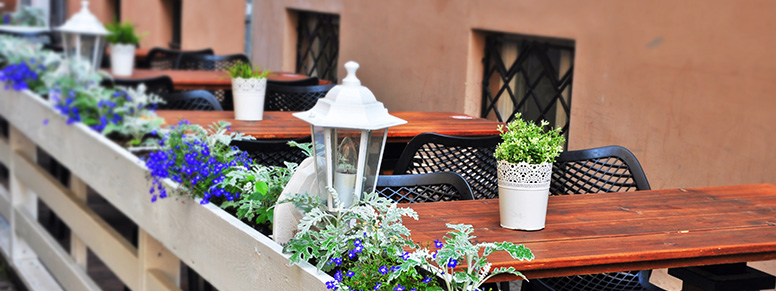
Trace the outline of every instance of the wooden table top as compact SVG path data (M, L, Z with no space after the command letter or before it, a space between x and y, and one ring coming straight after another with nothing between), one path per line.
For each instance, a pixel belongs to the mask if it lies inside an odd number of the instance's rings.
M207 125L211 124L215 121L222 120L230 122L232 130L253 136L259 139L289 139L298 138L310 135L310 124L290 115L294 112L287 112L265 111L261 121L240 121L234 119L234 111L194 111L158 110L157 115L165 119L167 124L175 124L181 119L185 119L194 124ZM390 112L395 116L407 120L407 124L389 128L388 137L390 142L407 141L420 133L433 132L449 135L468 136L481 136L498 134L498 122L451 112Z
M184 70L169 70L141 69L135 68L132 75L128 77L124 76L115 76L116 78L129 79L140 79L156 77L164 75L168 76L172 79L175 90L195 90L199 89L208 90L231 90L231 79L227 73L223 71ZM309 78L309 76L301 74L280 72L271 72L267 79L281 81L296 80ZM320 84L329 84L332 82L325 80L321 80ZM111 73L107 69L106 72Z
M443 236L447 232L446 223L464 223L474 225L473 235L481 242L496 242L507 241L523 244L534 252L535 259L531 261L516 261L504 252L493 253L489 258L494 268L512 266L525 274L528 279L581 274L756 261L776 259L776 186L771 184L676 189L615 193L557 196L550 196L545 230L536 231L516 231L499 227L499 199L409 204L418 214L420 220L405 219L404 223L411 231L413 241L430 242ZM502 276L494 280L515 280L513 276Z

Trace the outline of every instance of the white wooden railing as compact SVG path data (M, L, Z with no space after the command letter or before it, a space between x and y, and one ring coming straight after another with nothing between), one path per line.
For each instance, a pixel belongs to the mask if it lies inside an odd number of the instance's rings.
M200 205L190 200L169 198L151 204L145 164L124 149L80 123L67 125L65 117L58 114L40 97L28 91L18 92L0 89L0 115L9 122L10 134L8 138L0 137L0 162L10 170L10 189L0 188L0 214L8 224L0 224L0 249L30 290L95 290L99 289L86 272L87 247L131 290L178 290L181 260L220 290L325 290L325 282L333 279L308 264L289 266L287 255L281 254L282 247L212 204ZM86 186L91 188L139 226L137 249L86 205ZM41 199L72 230L71 250L64 250L37 221L37 199ZM35 162L36 147L43 149L71 171L70 188L65 188Z

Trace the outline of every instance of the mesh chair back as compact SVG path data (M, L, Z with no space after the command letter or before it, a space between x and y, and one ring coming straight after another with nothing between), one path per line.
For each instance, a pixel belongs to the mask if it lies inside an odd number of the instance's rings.
M183 110L214 111L221 111L223 110L217 99L210 92L203 90L194 90L190 91L187 91L175 93L171 93L161 96L166 102L166 104L161 104L157 107L160 109Z
M597 148L564 152L558 157L553 165L553 170L550 191L551 195L563 195L608 192L620 192L642 190L649 190L650 186L640 164L634 155L628 150L619 146L608 146ZM658 288L648 283L651 270L620 272L550 278L532 280L534 286L549 290L657 290Z
M250 63L249 58L243 54L221 55L215 55L193 54L187 53L181 55L178 65L178 69L189 70L224 71L236 63L241 62Z
M295 80L267 80L267 84L270 85L297 86L310 86L319 85L320 81L317 77L310 77L310 78Z
M416 174L449 171L457 173L463 177L470 185L476 199L494 198L498 197L497 171L497 164L494 154L495 148L501 141L501 137L497 135L484 137L462 137L450 136L433 133L423 133L412 139L401 154L394 170L394 174Z
M458 174L451 172L435 172L437 173L402 175L382 175L377 178L376 192L382 196L393 200L399 203L412 203L463 200L473 200L471 189L465 180Z
M154 47L149 52L144 63L142 65L146 68L165 70L177 69L179 59L183 54L198 55L214 55L213 49L209 48L199 50L185 51L175 50L158 47Z
M335 84L308 86L295 86L279 85L268 83L265 98L264 111L305 111L310 109L315 105L319 98L323 98L326 94Z
M291 162L299 164L309 156L301 149L291 146L287 144L289 140L243 140L239 141L235 140L231 144L246 152L257 164L268 166L284 166L284 162ZM300 143L307 143L311 142L311 136L292 140Z
M621 192L641 190L649 190L650 186L638 160L629 150L619 146L609 146L597 148L564 152L558 157L553 165L553 170L550 193L557 195L610 192Z
M141 84L145 84L147 93L152 93L161 96L170 93L174 91L173 83L171 78L167 76L156 77L141 79L129 79L115 78L112 80L108 79L102 80L102 85L106 87L112 87L117 86L133 88L137 88Z
M178 69L185 70L196 70L219 71L223 71L239 62L251 63L247 56L243 54L219 55L182 54L178 63ZM233 105L231 93L231 90L215 90L211 91L226 110L233 110Z
M57 33L50 31L30 31L26 32L18 31L7 31L3 30L5 31L0 31L0 35L8 35L16 37L22 38L32 43L40 43L44 45L44 47L51 46L56 43L57 39L56 37Z

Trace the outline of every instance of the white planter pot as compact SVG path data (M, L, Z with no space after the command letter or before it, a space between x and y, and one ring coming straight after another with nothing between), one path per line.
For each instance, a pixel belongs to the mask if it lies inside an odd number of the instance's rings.
M519 230L540 230L544 228L548 201L550 180L552 169L552 163L533 164L523 163L516 164L498 160L499 201L500 213L500 223L502 227Z
M113 75L118 76L131 76L133 71L135 54L135 46L131 44L111 44L110 46L111 70Z
M253 78L248 79L242 78L233 78L232 82L234 105L235 119L240 120L253 121L262 120L263 116L266 87L267 82L266 78L259 79Z

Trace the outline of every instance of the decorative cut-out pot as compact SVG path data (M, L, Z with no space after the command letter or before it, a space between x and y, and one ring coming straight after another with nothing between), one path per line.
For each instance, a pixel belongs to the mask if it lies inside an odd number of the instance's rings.
M113 75L118 76L131 76L133 71L134 64L135 52L136 47L131 44L110 44L110 52L111 70Z
M262 120L263 116L265 97L267 82L267 78L233 78L232 82L235 119L239 120L254 121Z
M544 228L548 202L550 180L552 171L552 163L530 164L523 162L515 164L504 161L498 161L498 179L499 193L500 225L505 228L519 230L540 230Z

